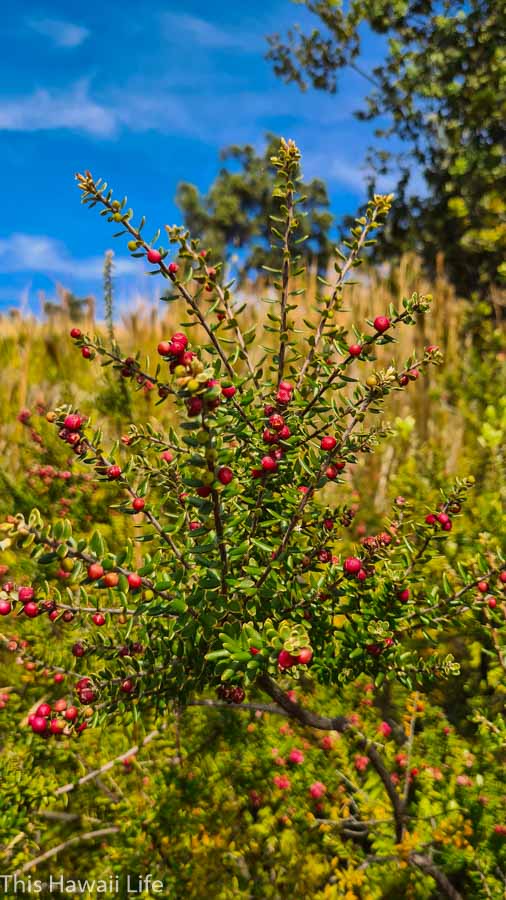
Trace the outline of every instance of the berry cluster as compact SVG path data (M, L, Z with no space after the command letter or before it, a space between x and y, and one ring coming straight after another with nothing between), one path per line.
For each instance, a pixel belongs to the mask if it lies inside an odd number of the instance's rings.
M285 649L281 650L278 655L278 666L280 670L287 669L297 665L306 665L310 663L313 656L313 652L311 648L307 647L300 650L296 656Z
M221 684L217 687L217 694L218 698L228 703L241 704L245 698L245 693L243 687Z

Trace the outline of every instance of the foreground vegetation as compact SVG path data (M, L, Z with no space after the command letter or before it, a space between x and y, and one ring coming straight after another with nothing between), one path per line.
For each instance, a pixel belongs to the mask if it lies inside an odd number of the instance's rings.
M47 323L2 321L2 543L3 617L0 657L0 730L3 748L1 869L45 879L56 869L72 879L85 852L87 879L152 873L164 881L166 897L232 897L284 898L292 891L314 898L499 897L505 892L506 854L501 771L504 760L504 581L501 478L506 417L500 368L505 353L500 330L486 309L457 300L442 276L432 285L424 284L413 258L383 276L368 270L344 292L298 272L295 250L289 263L291 298L282 328L271 305L270 331L259 341L264 319L260 298L276 298L278 278L244 287L235 307L200 248L173 234L179 255L170 292L190 291L155 312L146 307L115 323L107 284L108 322L69 321L55 310ZM188 372L173 372L180 382L168 381L154 350L187 323L190 309L201 324L189 330L192 349L215 368L193 387ZM339 457L325 459L322 499L294 533L292 553L274 564L287 519L311 491L321 455L339 449ZM270 390L292 430L280 457L265 452L263 394ZM245 395L229 393L214 413L217 378L254 394L247 406L254 444L228 410ZM358 423L356 439L346 427L346 405L366 402L378 411L375 425ZM338 404L312 403L330 373L342 374ZM275 488L249 474L253 451L267 472L290 465ZM256 550L244 557L242 529L248 531L248 491L255 500ZM285 217L293 175L290 144L279 162ZM188 494L200 526L185 533L188 518L173 497ZM206 459L186 461L183 434L195 438ZM387 331L399 314L411 322L393 347ZM34 617L19 595L19 586L35 586ZM293 396L281 383L296 380L305 365L309 378ZM306 366L309 342L321 326L321 347ZM196 398L200 402L198 434L189 427ZM478 340L471 340L477 315L484 315ZM299 423L308 404L314 404L308 427ZM232 361L234 377L223 378L224 359ZM172 546L163 554L162 518ZM204 543L205 552L195 555L191 534ZM91 418L69 427L70 412ZM235 355L238 316L244 343ZM52 705L50 730L40 703ZM286 344L283 369L278 341Z

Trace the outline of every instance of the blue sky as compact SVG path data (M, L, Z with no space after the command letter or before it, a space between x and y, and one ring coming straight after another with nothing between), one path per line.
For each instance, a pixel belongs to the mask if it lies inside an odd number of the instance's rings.
M86 168L107 180L120 196L126 193L137 215L146 214L152 228L181 221L174 199L178 181L191 181L205 191L219 167L218 150L229 143L251 143L260 148L267 130L295 138L303 151L305 177L320 176L328 181L334 214L352 213L365 196L365 172L360 168L373 127L352 117L368 86L357 74L348 74L337 97L311 91L304 94L276 78L265 58L265 35L308 20L303 10L288 0L260 0L255 4L193 0L146 5L129 1L28 3L9 5L3 11L3 48L0 85L0 162L2 174L2 225L0 233L0 309L28 306L36 311L40 289L51 295L57 280L80 294L99 293L103 252L113 246L116 258L118 293L123 304L142 291L153 293L154 285L144 277L142 261L129 259L122 240L112 241L110 226L80 204L73 174ZM369 64L377 62L378 49L371 45Z

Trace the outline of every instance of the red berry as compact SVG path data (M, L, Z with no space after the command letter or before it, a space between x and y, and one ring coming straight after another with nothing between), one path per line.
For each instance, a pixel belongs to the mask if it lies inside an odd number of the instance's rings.
M407 588L404 589L399 591L398 594L398 599L402 602L406 602L409 600L410 596L410 590Z
M487 593L489 589L489 585L487 581L481 581L477 584L477 588L480 593Z
M83 346L81 350L82 357L86 359L90 359L92 355L92 352L90 348L86 346Z
M53 679L56 684L59 684L63 682L65 677L63 673L59 672L58 672L54 674L54 679Z
M438 522L442 525L443 525L447 524L450 520L449 516L446 513L442 512L436 516Z
M132 590L136 590L140 588L142 584L142 580L141 576L136 573L130 573L127 577L128 582L129 586Z
M117 479L121 477L122 472L121 468L117 465L113 465L108 467L106 472L108 480L113 480Z
M329 465L326 469L325 474L328 479L332 480L336 478L338 474L338 470L337 466L332 464L333 465Z
M160 262L162 258L160 252L155 249L150 249L147 253L147 258L150 263L156 264Z
M88 726L88 724L87 722L83 722L76 728L76 732L79 734L83 732Z
M92 563L88 568L87 573L88 577L92 580L97 580L103 577L104 573L104 569L101 565L97 563Z
M132 508L137 512L141 511L143 510L145 506L145 502L143 498L138 497L133 500L132 504Z
M38 734L42 734L46 731L47 727L47 719L41 716L35 715L31 720L30 724L33 732Z
M293 392L293 386L292 384L285 381L281 381L279 385L279 389L282 390L286 391L290 393Z
M51 707L48 703L42 702L38 707L35 712L36 716L46 717L50 715L51 711Z
M104 583L107 587L113 588L118 586L119 581L119 577L118 573L114 571L110 571L105 574L103 579Z
M157 350L161 356L169 356L171 353L171 345L168 341L163 341L158 344Z
M27 616L31 618L35 618L39 613L39 609L38 605L34 602L27 602L24 607L24 611Z
M167 450L163 452L162 451L161 458L162 460L168 463L172 462L174 458L173 454L168 450Z
M353 344L348 347L348 351L349 355L355 358L359 357L361 354L363 349L361 345L355 344Z
M273 413L269 418L268 422L270 427L277 431L281 430L285 424L284 418L278 413Z
M355 557L347 557L344 562L343 568L346 574L358 574L362 567L361 561Z
M76 642L72 647L72 654L77 658L79 658L84 656L86 651L84 645L80 642Z
M76 414L69 414L64 420L64 427L70 431L79 431L83 424L83 419L80 415Z
M283 649L279 652L278 657L278 665L280 669L289 668L296 664L298 660L289 652Z
M228 485L232 481L234 476L232 471L229 467L223 466L218 471L217 477L221 484Z
M449 521L442 524L442 529L445 531L451 531L452 529L452 523L449 519Z
M193 531L198 529L201 527L201 523L198 521L192 521L189 523L189 527L190 531Z
M11 611L12 607L10 602L4 599L0 599L0 615L4 616L8 615Z
M173 262L171 262L168 267L168 270L170 274L176 274L179 268L178 264Z
M70 336L75 339L81 337L82 333L80 329L76 327L73 327L70 332Z
M425 522L430 525L435 525L437 520L435 515L433 514L428 514L425 519Z
M25 603L33 599L35 593L33 587L21 587L18 593L18 597L21 602Z
M365 570L361 568L357 574L357 579L362 582L362 581L366 580L367 576L367 574Z
M252 646L249 649L250 654L253 656L257 655L260 651L258 648Z
M125 679L121 684L121 691L128 694L132 692L134 687L133 682L129 679Z
M277 470L277 461L270 456L267 455L262 458L261 463L262 469L266 472L273 472Z
M80 691L84 688L88 687L91 683L91 679L89 677L85 676L84 677L78 680L76 684L76 688L79 692Z
M227 399L228 399L232 398L235 394L236 393L236 389L234 386L230 385L231 386L224 386L221 391L223 396Z
M291 436L291 432L287 425L283 425L283 426L278 433L280 441L281 440L286 440Z
M205 498L209 497L212 491L211 487L207 485L203 485L196 489L196 491L197 495L203 498Z
M279 404L285 405L289 403L291 399L291 392L285 390L279 389L276 395L276 399Z
M334 526L334 522L331 518L327 518L323 520L323 525L326 530L332 530Z
M499 579L503 584L506 583L506 571L502 571L499 576Z
M65 722L60 719L52 719L50 722L49 727L52 734L61 734L64 730L65 726Z
M102 626L104 625L106 621L105 616L101 613L97 612L92 616L92 620L95 625L98 626Z
M69 721L73 721L77 718L78 714L78 709L74 706L69 706L65 712L64 714L65 718Z
M200 414L203 408L203 402L199 397L194 397L189 400L187 406L188 414L191 418Z
M490 609L495 609L497 605L497 601L496 598L492 597L489 597L488 600L488 605Z
M380 333L386 332L390 326L390 321L388 317L384 316L377 316L374 321L374 328Z
M84 703L88 703L93 702L96 698L96 694L94 690L90 688L86 687L80 691L80 697L79 695L80 702Z
M303 665L308 664L311 660L313 656L313 652L311 648L303 648L298 655L298 662Z

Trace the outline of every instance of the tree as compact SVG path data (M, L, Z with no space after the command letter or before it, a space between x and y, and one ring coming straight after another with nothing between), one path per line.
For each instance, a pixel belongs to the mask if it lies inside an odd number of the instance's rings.
M274 260L270 250L269 221L276 208L276 201L272 194L277 172L271 161L279 145L279 138L269 133L264 154L260 156L252 145L232 146L222 150L221 159L232 162L232 167L223 167L206 195L202 196L194 185L184 182L178 186L177 203L183 214L186 227L192 232L200 235L203 245L212 249L213 256L219 259L236 256L235 268L241 279L250 271L258 272L262 265L270 266ZM325 184L322 180L315 179L301 185L301 191L305 197L300 209L306 214L299 218L296 238L306 238L301 247L301 255L305 263L316 269L319 274L325 274L332 251L332 244L328 236L334 219L329 210L329 201Z
M392 171L398 178L397 193L388 230L379 248L386 257L395 257L404 250L415 249L433 271L438 254L444 254L449 274L461 295L485 295L495 286L504 283L506 239L506 169L504 153L506 94L506 18L504 5L493 0L473 0L465 5L455 0L404 0L400 2L351 0L346 10L334 0L302 0L304 6L320 20L320 26L307 34L296 28L285 37L271 36L269 56L278 75L304 88L309 84L320 90L336 92L339 71L348 66L362 73L372 85L365 107L356 114L364 120L386 119L390 124L378 128L375 135L383 141L369 155L376 176ZM387 43L383 64L365 72L361 60L365 25ZM410 172L419 170L425 181L423 189L410 188ZM400 152L391 150L388 143L395 135L404 142Z

